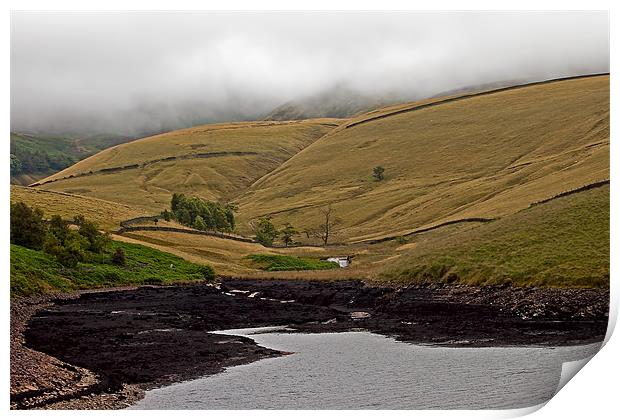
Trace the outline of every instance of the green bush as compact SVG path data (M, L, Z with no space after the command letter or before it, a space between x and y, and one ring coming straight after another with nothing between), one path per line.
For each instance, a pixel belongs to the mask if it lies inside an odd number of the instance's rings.
M108 235L99 231L98 226L94 223L85 219L83 216L75 216L74 222L78 227L78 233L88 241L88 250L94 253L100 253L106 248L110 240Z
M204 266L201 266L200 271L204 279L208 281L212 281L215 280L215 273L214 269L210 266L206 265L202 265Z
M53 215L48 222L44 222L43 213L40 209L34 209L21 202L11 204L11 243L24 246L33 249L42 249L49 254L54 256L58 262L67 267L75 267L77 263L82 262L104 251L109 243L109 236L99 231L97 225L87 220L82 216L75 216L74 222L78 227L77 231L70 229L69 224L58 215Z
M59 235L61 239L54 233L50 230L47 235L43 248L45 252L55 257L58 262L67 267L74 267L78 264L76 263L85 261L87 257L87 251L88 241L76 232L68 229Z
M157 277L149 277L145 279L144 280L144 284L151 285L160 285L164 283L164 282L161 278Z
M376 181L380 181L384 180L384 175L385 169L381 166L377 166L373 168L373 177L375 180Z
M42 247L47 229L43 216L43 211L37 208L32 208L21 202L10 205L10 242L30 248L35 249L39 249Z
M114 265L121 266L125 266L126 264L126 259L125 254L122 248L117 248L112 256L111 261Z

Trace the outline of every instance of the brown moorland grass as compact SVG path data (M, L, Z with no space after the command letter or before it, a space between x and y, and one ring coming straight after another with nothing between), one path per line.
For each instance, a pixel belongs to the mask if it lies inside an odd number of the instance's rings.
M212 237L170 232L132 232L111 236L116 240L144 245L176 255L194 263L213 265L219 275L263 279L297 279L330 281L348 279L358 279L378 283L414 283L434 281L457 281L470 284L492 284L508 282L517 285L607 287L609 279L609 185L604 186L558 198L532 207L490 223L457 224L376 244L352 244L323 247L266 248L259 244L241 242ZM71 218L76 211L92 219L94 215L110 215L107 205L113 204L109 209L118 209L118 205L88 198L34 190L21 187L12 188L25 194L19 196L22 200L41 207L47 212L58 213ZM264 272L253 268L246 258L249 254L277 254L304 257L353 256L352 265L346 269L306 271Z
M220 275L224 275L257 279L268 279L272 278L285 279L323 280L328 281L347 279L361 279L373 282L383 270L418 242L463 230L472 229L472 225L461 226L455 225L416 235L403 244L395 240L377 244L348 244L324 247L316 246L300 246L285 248L268 248L256 243L247 243L214 237L174 232L148 231L126 232L121 235L111 235L115 240L144 245L179 256L191 262L212 265ZM333 256L352 256L352 265L345 269L340 269L313 271L299 271L265 272L257 269L246 257L253 254L269 254L321 258Z
M605 286L609 280L609 186L604 186L553 200L528 208L531 204L609 177L609 76L598 76L517 88L405 112L346 128L325 120L294 123L246 123L197 127L137 141L131 153L108 150L102 163L93 162L93 169L132 164L138 159L155 160L177 149L180 157L192 150L221 151L242 151L237 145L252 145L257 155L236 155L163 161L132 169L53 182L42 186L76 194L12 187L12 197L68 218L81 213L109 229L116 229L120 220L151 214L166 208L173 190L217 200L235 199L239 202L238 225L242 233L249 234L248 222L269 213L278 227L289 221L300 231L320 224L319 209L330 202L341 221L329 243L347 242L342 246L275 248L211 237L165 232L131 232L114 238L147 245L182 257L192 262L213 264L219 274L263 278L298 278L324 280L355 278L384 282L457 281L474 284L503 283L549 286ZM344 270L266 273L255 270L243 257L265 253L316 257L354 255L352 267ZM461 223L377 244L360 243L365 240L394 237L452 220L471 218L500 219L489 223ZM413 106L406 104L355 117L355 121ZM371 177L373 166L385 166L386 180L376 183ZM149 147L160 144L155 153L149 154ZM101 201L81 195L109 198ZM304 234L295 239L306 241Z
M120 221L143 215L143 211L126 205L99 199L64 193L62 193L12 185L10 199L12 203L21 201L33 207L38 207L42 209L47 217L57 214L66 219L71 219L77 215L82 215L95 222L103 229L109 230L114 229L118 229Z
M304 149L279 167L253 184L239 199L239 227L247 230L248 222L264 215L273 215L276 224L290 222L299 230L316 227L320 222L320 208L330 203L342 221L339 233L339 240L359 241L401 234L450 220L475 217L491 218L504 217L527 207L532 203L587 184L609 178L609 76L594 76L518 88L436 105L371 121L349 128L342 126ZM385 181L372 181L372 168L378 165L385 167Z
M313 247L277 248L267 248L257 243L249 243L208 236L196 235L177 232L147 231L139 231L137 232L127 232L121 235L112 235L115 240L124 241L146 245L167 252L171 253L196 263L207 263L213 266L219 274L233 275L244 273L258 273L259 271L252 268L252 264L243 258L251 254L275 254L305 256L328 256L327 252L323 248Z
M276 168L292 156L337 126L340 120L332 119L318 119L298 122L261 122L214 124L179 130L134 141L107 149L41 181L43 189L73 193L114 201L158 212L169 206L170 197L174 191L200 197L210 200L228 201L257 179Z

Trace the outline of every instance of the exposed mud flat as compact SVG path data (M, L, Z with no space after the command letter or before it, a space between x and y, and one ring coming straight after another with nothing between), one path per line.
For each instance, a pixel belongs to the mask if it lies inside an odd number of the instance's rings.
M64 382L61 407L80 408L119 408L141 395L137 391L106 405L98 404L96 396L121 394L221 372L226 367L282 355L279 351L263 348L249 338L224 336L208 332L218 330L279 325L288 325L298 331L331 332L361 329L394 337L401 341L449 346L552 346L586 344L603 340L606 330L610 291L595 289L538 289L447 287L412 287L397 289L382 287L367 287L361 282L254 281L227 279L218 287L203 284L188 286L154 287L83 294L76 298L56 299L52 305L35 307L23 335L27 349L91 373L93 379L86 391L75 386L76 398L72 398L69 378ZM58 402L33 399L28 392L15 392L21 385L12 380L12 408L42 407L57 408ZM15 363L26 369L31 358L15 358Z

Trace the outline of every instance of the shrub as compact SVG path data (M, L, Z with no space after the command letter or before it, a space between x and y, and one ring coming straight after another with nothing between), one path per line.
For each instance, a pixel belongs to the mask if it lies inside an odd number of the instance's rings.
M161 278L153 276L154 277L149 277L144 280L144 284L153 285L159 285L163 284L163 280Z
M396 243L400 245L403 245L408 243L409 241L407 237L403 236L397 236L395 239Z
M62 245L69 235L71 231L69 228L69 224L65 221L58 215L53 215L48 223L48 234L53 236L59 240Z
M115 265L121 266L125 266L126 264L126 259L124 250L121 248L116 248L116 249L113 255L112 254L111 262Z
M81 216L76 216L74 221L78 226L78 233L88 241L88 250L94 253L102 253L108 245L110 240L108 235L99 231L98 226L94 223L85 219Z
M385 169L381 166L377 166L373 168L373 177L375 180L376 181L381 181L384 179L384 175Z
M54 233L49 232L44 244L44 251L49 254L54 256L59 263L66 267L75 267L80 262L85 261L87 254L88 241L77 232L69 230L61 241Z
M206 265L204 265L200 267L200 271L206 281L214 281L215 279L215 273L214 269L210 266Z
M45 239L47 228L43 216L43 212L37 208L34 209L21 202L10 205L10 242L30 248L35 249L40 249Z

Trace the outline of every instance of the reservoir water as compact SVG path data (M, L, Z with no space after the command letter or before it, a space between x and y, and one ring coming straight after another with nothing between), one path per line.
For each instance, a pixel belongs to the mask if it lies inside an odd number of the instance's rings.
M548 348L518 347L456 348L424 346L400 342L384 336L366 332L356 332L313 334L267 332L263 329L246 329L219 332L224 334L249 336L262 346L294 353L293 354L229 368L223 373L147 391L144 399L138 402L132 409L509 409L529 407L545 402L553 396L559 383L563 362L579 360L592 356L600 347L600 343L585 346Z

